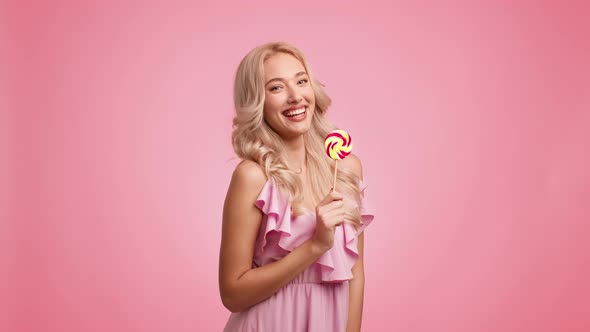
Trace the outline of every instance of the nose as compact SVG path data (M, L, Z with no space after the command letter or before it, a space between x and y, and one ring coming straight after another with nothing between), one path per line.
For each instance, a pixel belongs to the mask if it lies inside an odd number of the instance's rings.
M298 104L302 99L302 97L300 93L297 88L298 87L292 87L288 89L289 93L287 102L290 104Z

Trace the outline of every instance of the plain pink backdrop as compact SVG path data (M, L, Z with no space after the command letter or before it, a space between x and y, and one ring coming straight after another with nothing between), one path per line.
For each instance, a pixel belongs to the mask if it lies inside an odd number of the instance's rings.
M241 58L252 48L267 41L284 40L301 47L334 101L328 116L355 138L355 152L363 161L367 192L377 217L366 235L366 292L363 331L590 331L590 226L590 70L589 5L564 1L464 1L266 2L147 2L140 5L120 2L9 1L0 10L2 73L0 95L0 148L7 161L0 163L1 260L0 331L220 331L229 315L218 295L217 273L223 199L236 161L230 144L233 76Z

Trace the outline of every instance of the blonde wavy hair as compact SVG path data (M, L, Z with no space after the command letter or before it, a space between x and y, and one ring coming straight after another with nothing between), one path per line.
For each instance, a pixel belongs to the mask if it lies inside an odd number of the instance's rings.
M232 142L234 150L239 158L253 161L259 164L264 171L267 179L271 179L290 194L290 202L295 215L304 214L302 183L296 173L288 168L280 151L284 150L283 139L268 125L263 116L265 99L264 76L264 62L277 53L284 53L292 55L302 63L309 77L315 96L315 109L310 129L304 136L308 174L311 178L311 191L315 202L319 202L328 192L332 185L335 162L324 153L324 140L327 134L337 127L326 118L326 112L332 102L324 90L322 85L314 76L302 52L293 45L283 42L272 42L254 48L241 60L236 73L234 85L234 101L236 114L233 120ZM337 190L353 198L360 207L359 177L340 167L337 174ZM360 211L345 200L345 208L346 218L356 226L360 225Z

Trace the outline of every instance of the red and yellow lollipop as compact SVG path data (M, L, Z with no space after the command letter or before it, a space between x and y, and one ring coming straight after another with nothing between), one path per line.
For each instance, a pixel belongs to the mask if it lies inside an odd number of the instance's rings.
M335 189L337 172L338 160L342 160L350 154L352 150L352 140L350 135L346 131L342 130L334 130L327 135L325 141L325 150L328 156L336 161L335 169L334 174L334 182L333 187L335 191Z

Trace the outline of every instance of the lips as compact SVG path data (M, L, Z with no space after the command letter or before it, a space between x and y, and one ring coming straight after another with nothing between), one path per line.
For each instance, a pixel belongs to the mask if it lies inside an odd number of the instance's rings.
M306 106L299 106L301 107L296 107L290 108L282 112L283 115L287 117L291 117L303 114L306 112L307 108Z
M284 111L285 112L292 110L296 110L302 108L307 108L307 105L303 104L302 105L294 106L289 108Z

